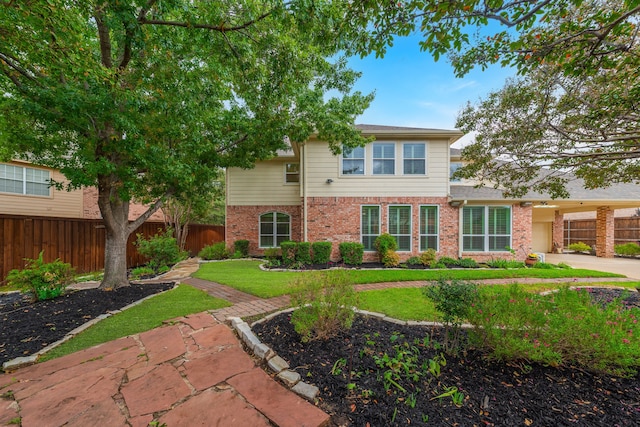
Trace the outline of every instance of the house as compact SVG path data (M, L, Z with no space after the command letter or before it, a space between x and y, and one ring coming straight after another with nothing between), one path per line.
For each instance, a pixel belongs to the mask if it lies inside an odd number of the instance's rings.
M543 194L531 193L520 199L505 198L501 190L490 187L476 187L474 182L451 181L451 173L461 165L460 151L449 147L463 135L461 131L370 125L357 125L365 136L374 136L376 140L363 147L345 150L339 155L333 155L325 142L313 137L301 143L291 142L291 149L269 160L258 162L253 170L228 168L226 191L226 243L231 246L235 240L249 239L251 255L262 255L265 249L278 246L283 241L329 241L333 243L332 259L339 259L338 244L342 242L361 242L365 248L365 261L377 261L373 240L385 231L396 237L400 259L406 259L433 247L441 256L474 258L479 261L495 258L524 258L528 252L548 252L562 248L563 216L567 212L597 211L599 234L596 250L598 256L613 256L613 213L615 209L639 206L640 187L626 183L602 190L586 190L578 178L568 185L571 198L564 200L553 200Z
M97 188L91 187L69 191L56 189L50 185L50 179L59 182L66 182L65 177L57 170L32 164L24 161L14 160L7 163L0 163L0 214L8 215L35 216L59 218L94 219L101 218L98 203ZM129 218L133 220L146 210L145 206L133 203L130 207ZM163 221L164 219L161 211L157 211L150 217L149 221Z

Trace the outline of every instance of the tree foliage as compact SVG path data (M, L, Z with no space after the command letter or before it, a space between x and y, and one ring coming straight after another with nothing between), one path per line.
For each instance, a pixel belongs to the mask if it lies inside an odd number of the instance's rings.
M4 146L0 153L5 158L17 156L61 170L68 180L68 189L96 185L107 234L104 288L127 285L123 241L170 196L180 197L202 183L211 182L220 167L251 167L256 160L269 158L286 146L286 138L303 141L314 131L338 150L341 143L354 146L365 141L353 127L354 118L365 109L372 98L350 90L358 75L350 70L338 53L357 32L356 28L338 34L337 27L345 13L342 2L255 0L238 1L172 0L32 0L22 1L4 0L0 9L0 138ZM135 220L128 222L129 203L133 198L151 204L150 210Z

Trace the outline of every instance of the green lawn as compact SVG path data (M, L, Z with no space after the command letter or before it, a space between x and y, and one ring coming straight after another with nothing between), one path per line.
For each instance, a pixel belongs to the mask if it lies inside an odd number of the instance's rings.
M44 355L40 360L43 361L59 357L106 342L126 336L143 332L161 326L163 321L195 313L226 307L232 305L226 301L211 297L203 291L187 285L181 285L176 288L148 299L140 304L101 321Z
M468 280L511 278L572 278L595 277L607 278L614 277L625 277L616 274L580 269L546 269L525 268L505 270L491 269L415 270L366 270L350 270L350 275L354 284L377 283L400 281L436 280L442 277L453 279ZM297 275L306 273L283 271L264 271L259 268L260 261L235 260L231 261L204 263L194 275L195 277L223 284L247 293L264 298L279 296L289 292L289 284Z

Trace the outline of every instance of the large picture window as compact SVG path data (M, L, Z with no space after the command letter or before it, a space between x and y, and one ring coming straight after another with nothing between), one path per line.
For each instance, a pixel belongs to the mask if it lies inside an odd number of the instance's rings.
M365 171L364 167L365 163L365 151L364 147L349 148L343 147L342 170L342 175L363 175Z
M377 143L373 145L373 175L393 175L395 172L395 144L391 143Z
M0 192L28 195L46 196L50 196L50 172L47 170L24 167L5 164L0 164Z
M420 251L424 251L431 249L438 251L438 206L420 206Z
M412 144L403 144L403 165L404 169L403 173L406 175L424 175L426 170L426 155L425 144Z
M411 206L389 206L389 233L396 238L398 249L400 251L411 251Z
M478 251L482 252L493 251L506 251L511 245L511 208L508 206L467 206L463 208L463 251Z
M290 217L287 213L272 212L260 215L260 223L259 244L261 248L276 247L280 246L281 242L290 240Z
M380 206L361 206L361 240L365 251L375 251L374 243L376 238L380 235Z

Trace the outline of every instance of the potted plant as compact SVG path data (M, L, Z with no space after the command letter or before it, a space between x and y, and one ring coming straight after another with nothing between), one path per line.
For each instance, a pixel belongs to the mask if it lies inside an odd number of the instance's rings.
M525 260L525 264L529 266L531 266L538 262L538 255L534 253L529 253L526 258Z

